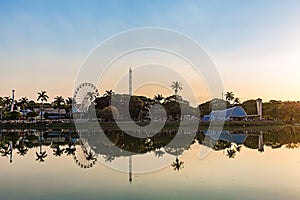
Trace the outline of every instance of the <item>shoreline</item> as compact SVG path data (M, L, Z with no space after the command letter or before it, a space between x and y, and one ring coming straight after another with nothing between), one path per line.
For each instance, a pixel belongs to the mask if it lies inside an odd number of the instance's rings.
M229 122L225 122L223 127L220 123L215 122L211 124L208 122L200 122L197 129L206 129L213 126L217 129L222 128L222 129L226 128L226 130L235 129L263 128L268 128L286 126L297 126L297 124L291 124L275 121L253 121L249 122L243 121L231 121ZM29 123L22 123L15 122L11 123L0 123L0 130L3 129L65 129L76 130L76 126L73 122L63 123L49 123L45 122ZM163 129L177 129L180 124L184 128L189 128L191 124L189 121L184 121L180 123L178 122L166 122ZM101 122L99 124L103 130L116 130L120 128L113 122ZM98 125L93 122L86 122L88 123L81 124L83 128L98 128ZM119 122L127 129L131 129L130 123L126 122ZM148 125L148 123L142 122L137 122L136 124L142 127Z

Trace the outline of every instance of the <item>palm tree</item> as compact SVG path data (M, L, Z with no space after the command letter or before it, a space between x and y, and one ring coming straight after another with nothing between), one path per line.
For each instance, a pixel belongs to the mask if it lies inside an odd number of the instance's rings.
M177 98L177 93L182 90L183 90L183 86L181 82L175 81L176 82L172 82L172 84L170 86L172 90L174 90L175 95Z
M242 145L236 145L235 148L237 152L240 152L242 147Z
M91 91L87 93L85 98L89 100L91 101L89 102L93 102L96 97L97 94L95 92Z
M174 168L175 172L177 170L178 171L183 168L184 168L183 164L185 163L183 161L179 161L178 157L177 156L175 162L174 162L170 165Z
M66 103L68 110L69 108L69 120L71 118L72 114L72 106L74 101L73 98L69 97L65 100L65 104Z
M225 96L226 100L230 102L234 100L234 93L232 92L226 92Z
M158 103L160 103L164 98L162 94L158 94L154 96L154 100Z
M2 120L2 113L4 105L3 103L3 99L4 98L0 97L0 120Z
M44 100L46 103L49 98L47 94L45 93L47 92L42 90L41 92L38 92L38 96L37 101L41 100L42 104L41 102L41 122L43 118L43 106Z
M86 157L87 160L90 161L96 161L97 160L94 154L90 151Z
M104 95L102 96L110 98L109 99L109 106L111 106L111 101L112 97L114 94L115 93L111 90L106 90Z
M25 109L27 106L29 102L27 98L25 97L21 97L23 98L19 99L18 104L22 109L22 110L26 110Z
M62 103L64 103L64 100L62 96L59 96L55 97L54 105L55 104L57 106L58 110L58 116L60 120L60 108Z
M3 105L5 110L7 110L7 108L9 108L12 102L12 98L8 97L4 97L3 100Z
M240 104L241 102L239 98L237 96L234 100L234 104Z

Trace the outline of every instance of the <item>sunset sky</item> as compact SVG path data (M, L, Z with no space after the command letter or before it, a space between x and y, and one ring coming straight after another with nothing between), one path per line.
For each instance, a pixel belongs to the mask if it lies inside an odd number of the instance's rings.
M0 96L11 96L11 90L15 88L17 99L26 96L30 99L36 99L38 90L46 90L51 99L58 95L66 96L72 96L74 82L80 65L94 47L107 38L120 32L135 28L148 27L159 27L171 29L181 32L194 39L204 47L216 66L222 78L225 91L232 91L243 101L249 99L262 98L265 102L271 99L284 100L300 100L300 28L299 24L300 14L300 1L263 0L245 1L232 0L224 1L121 1L39 1L26 0L22 1L0 1L0 65L1 69L0 78Z

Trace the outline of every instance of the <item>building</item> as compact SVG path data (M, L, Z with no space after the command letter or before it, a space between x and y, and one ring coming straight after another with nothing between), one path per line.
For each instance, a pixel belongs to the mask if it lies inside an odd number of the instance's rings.
M43 108L43 113L42 113L43 115L47 115L48 116L44 118L52 119L55 119L64 118L66 115L67 114L65 109L49 108ZM39 113L39 115L41 115L41 109L39 108L34 108L34 112Z
M222 130L204 130L203 132L205 136L209 136L211 139L216 141L220 140L237 144L238 145L244 144L248 136L248 135L243 133L235 134L230 133L230 131Z
M240 106L234 106L236 107L229 108L222 110L216 110L211 112L210 115L205 115L202 119L203 122L212 121L228 121L239 120L243 120L247 118L247 114L244 109Z

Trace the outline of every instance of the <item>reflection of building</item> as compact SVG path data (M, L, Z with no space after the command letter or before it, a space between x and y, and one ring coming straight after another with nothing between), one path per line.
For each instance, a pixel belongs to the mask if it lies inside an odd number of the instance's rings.
M236 143L238 145L243 144L246 140L248 135L243 133L244 134L231 134L229 131L225 130L204 130L203 133L207 136L208 136L212 139L216 141L218 140L222 140L228 142Z
M264 150L264 148L263 135L261 130L259 137L258 135L258 150L259 152L263 152Z
M224 121L239 120L243 120L247 118L247 114L244 109L240 106L234 106L236 107L229 108L222 110L216 110L211 112L210 115L205 115L202 119L202 121Z

